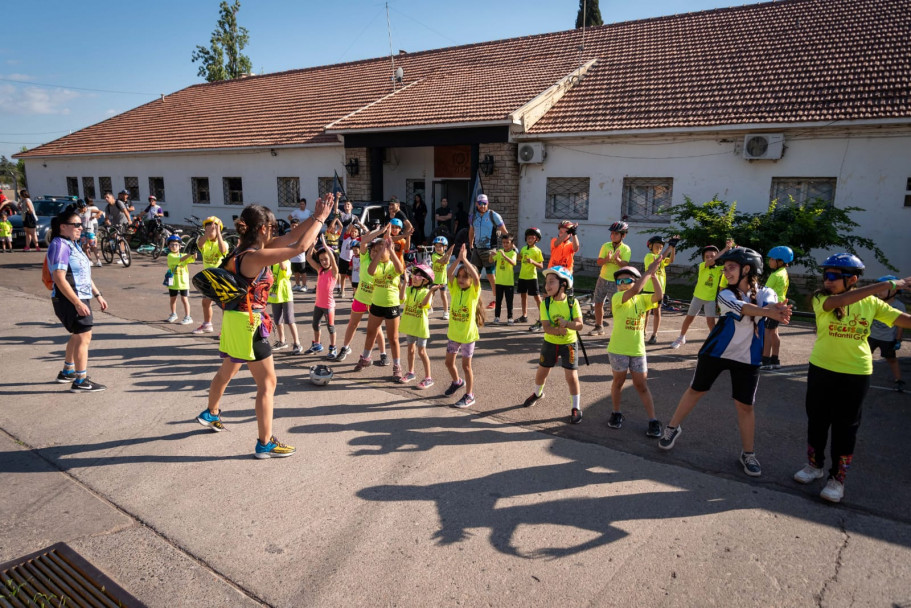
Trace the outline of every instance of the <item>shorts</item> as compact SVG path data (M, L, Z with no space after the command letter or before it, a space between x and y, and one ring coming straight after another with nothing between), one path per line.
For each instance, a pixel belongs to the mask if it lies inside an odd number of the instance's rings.
M766 318L765 323L765 329L769 330L773 330L779 328L780 322L774 319Z
M716 308L716 304L715 300L704 300L694 296L691 301L687 314L689 316L698 316L699 312L704 309L705 315L707 317L717 317Z
M540 366L546 368L553 368L556 364L558 357L560 358L562 367L569 370L578 370L578 364L576 354L576 344L556 344L545 341L542 345L539 361Z
M489 256L491 251L489 248L485 249L473 248L472 251L470 261L479 271L486 270L488 276L493 276L495 273L495 264L489 262Z
M351 309L352 313L361 313L368 312L368 305L359 301L355 299L352 303Z
M169 289L169 296L173 298L173 297L182 296L187 297L189 292L188 289Z
M53 297L52 300L55 314L69 333L74 334L79 334L89 332L93 329L93 317L90 306L92 299L82 299L81 301L87 306L89 306L89 315L82 317L78 316L74 305L66 298Z
M303 262L294 262L290 262L291 270L292 274L305 274L306 272L307 264Z
M339 267L339 275L350 276L350 261L342 259L339 259L338 265Z
M0 237L0 243L12 243L12 237L10 236L3 236L5 237Z
M419 338L415 336L408 335L404 335L406 345L416 344L418 348L425 348L428 342L428 338Z
M273 321L276 325L284 323L290 325L295 323L294 303L292 299L291 301L280 303L272 303L271 305Z
M33 229L37 227L37 223L35 218L32 214L28 213L23 216L22 226L25 228Z
M611 353L608 353L611 369L615 372L625 372L629 371L635 373L647 373L647 360L646 356L630 356Z
M599 276L597 280L593 296L593 303L598 304L605 304L607 312L611 312L611 299L613 294L618 292L617 284L614 281L605 279Z
M264 338L257 336L253 341L253 351L254 357L253 361L262 361L272 356L272 348L268 338ZM249 363L249 360L241 359L233 357L222 351L218 352L222 360L226 358L236 363Z
M448 289L447 284L443 283L441 284L435 284L437 283L433 284L436 286L438 285L439 287L437 291L441 293L445 293Z
M516 293L520 295L537 296L539 295L539 287L537 279L526 279L518 278L516 286Z
M759 367L736 361L703 355L698 357L698 363L690 386L694 391L705 392L709 390L719 375L725 370L730 370L732 386L732 396L736 401L753 406L760 376Z
M400 317L401 313L401 309L399 306L387 307L371 304L369 311L371 315L385 319L390 320Z
M446 350L447 354L461 354L462 358L468 359L472 358L475 348L475 342L467 343L459 343L449 339Z
M884 341L875 339L871 337L868 337L868 342L872 355L878 347L881 353L882 358L888 359L892 359L896 358L895 341Z

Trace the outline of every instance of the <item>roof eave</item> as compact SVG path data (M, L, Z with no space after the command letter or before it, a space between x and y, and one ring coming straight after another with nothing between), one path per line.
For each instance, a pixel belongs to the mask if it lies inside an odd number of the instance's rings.
M225 153L255 151L266 151L273 149L319 148L328 147L341 147L341 142L325 142L323 143L299 144L284 144L210 148L174 149L129 151L121 152L66 153L54 154L28 155L28 152L13 155L12 158L21 158L25 161L39 159L54 159L84 157L109 157L138 156L168 154L186 155L213 153Z
M359 134L383 132L400 132L424 130L469 128L478 127L503 126L509 126L513 124L511 119L497 119L499 120L479 121L469 121L449 123L419 124L421 125L405 125L389 127L379 127L348 129L328 129L324 132L328 135L337 134L341 135L354 134Z

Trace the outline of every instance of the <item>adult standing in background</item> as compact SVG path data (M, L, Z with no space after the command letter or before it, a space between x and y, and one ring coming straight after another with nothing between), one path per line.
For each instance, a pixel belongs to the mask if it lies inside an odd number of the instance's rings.
M129 190L123 189L118 193L118 198L123 204L125 209L130 213L134 212L135 210L130 198L131 195Z
M453 211L451 207L449 207L447 198L443 197L440 202L440 207L436 209L435 216L436 228L439 229L445 230L445 236L451 236L453 233Z
M299 208L291 212L288 217L289 222L294 219L301 223L308 219L312 215L311 211L307 209L307 199L302 196L299 200Z
M413 202L412 213L414 220L414 236L412 240L416 245L424 245L426 240L425 231L425 223L428 210L421 194L415 193Z
M387 224L393 219L399 219L403 224L402 235L407 236L413 234L414 228L407 215L401 208L400 204L396 197L392 197L389 203L386 217L384 223Z
M478 269L479 274L482 268L486 270L492 293L496 293L494 273L495 265L490 262L490 252L496 248L496 238L495 233L502 235L509 234L502 218L499 214L489 209L488 197L484 194L479 194L476 201L476 213L470 225L468 242L472 250L470 261ZM492 298L487 308L494 308L495 302Z
M25 235L25 240L24 251L30 251L30 244L34 243L36 251L41 251L36 231L37 225L37 216L28 191L24 189L20 191L20 207Z

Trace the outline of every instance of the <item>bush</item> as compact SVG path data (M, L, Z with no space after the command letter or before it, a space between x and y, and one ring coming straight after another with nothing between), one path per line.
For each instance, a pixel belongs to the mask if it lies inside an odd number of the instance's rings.
M871 251L878 262L897 273L896 268L890 264L883 251L870 239L854 235L854 229L861 227L849 217L852 212L864 210L858 207L839 208L822 199L802 204L793 203L779 205L777 200L772 201L764 213L737 213L736 204L718 200L716 195L712 200L700 205L685 196L685 202L662 212L670 217L671 223L668 227L650 232L669 237L678 233L682 239L676 251L694 250L689 259L697 259L701 247L712 244L722 248L727 239L733 239L737 245L751 248L764 255L774 246L785 245L793 248L795 259L791 265L802 265L816 272L820 270L817 259L811 256L812 250L821 250L828 254L845 251L856 255L859 248Z

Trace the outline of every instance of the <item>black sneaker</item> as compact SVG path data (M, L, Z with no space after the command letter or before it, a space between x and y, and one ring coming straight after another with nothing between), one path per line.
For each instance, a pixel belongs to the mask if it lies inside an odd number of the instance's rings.
M581 423L582 419L582 413L580 409L572 408L571 414L569 422L572 424L577 424Z
M351 352L351 347L344 346L339 350L333 360L340 362L344 360Z
M611 415L607 424L610 428L621 429L624 419L623 413L614 411Z
M659 420L655 419L656 420L650 420L648 424L648 429L646 432L646 436L656 438L661 437L662 433L662 429L661 424Z
M528 317L523 315L516 319L516 323L527 323L528 321Z
M452 395L465 385L465 381L461 379L457 382L451 382L450 386L444 392L444 396L450 396Z
M528 397L523 403L524 407L531 407L540 400L544 398L545 394L543 393L539 396L535 393Z
M678 426L675 428L668 426L666 426L658 442L658 447L664 450L669 450L673 448L677 439L682 432L682 427Z
M73 382L69 391L75 393L84 392L100 392L106 390L106 386L93 381L89 378L87 376L81 383Z
M896 380L894 384L894 390L897 392L902 393L904 392L905 382L902 380Z
M379 359L373 365L380 366L387 366L391 364L391 360L389 358L386 353L381 353Z
M747 453L742 452L740 456L739 461L743 467L745 473L750 476L755 477L761 476L761 467L756 457L754 452Z
M535 323L535 324L531 325L528 329L529 332L535 332L542 331L543 327L542 329L541 321L540 320Z
M75 381L77 377L75 372L65 373L64 371L60 371L56 379L56 383L71 383Z

